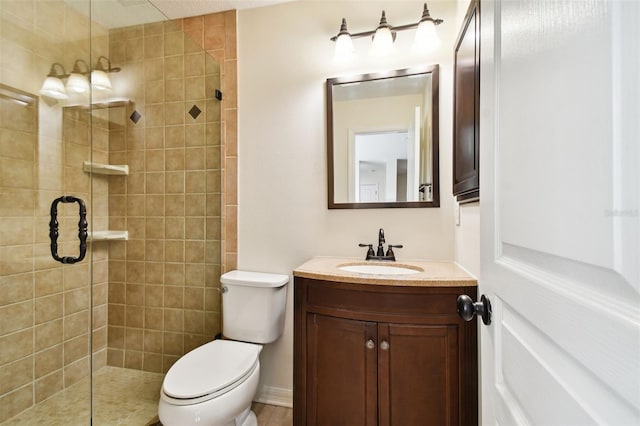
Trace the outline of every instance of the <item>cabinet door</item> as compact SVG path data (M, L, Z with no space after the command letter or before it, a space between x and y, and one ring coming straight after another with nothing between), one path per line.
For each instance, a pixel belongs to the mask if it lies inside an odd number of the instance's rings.
M456 325L411 325L379 324L379 375L380 425L409 426L430 426L459 425L459 408L458 329Z
M306 426L332 426L341 425L358 426L362 425L373 426L377 425L377 331L375 323L337 318L309 313L307 317L307 405Z
M479 195L479 82L480 75L479 53L479 32L478 1L473 0L470 6L455 47L454 86L454 123L453 158L453 194L457 196L457 201L469 201L477 199Z

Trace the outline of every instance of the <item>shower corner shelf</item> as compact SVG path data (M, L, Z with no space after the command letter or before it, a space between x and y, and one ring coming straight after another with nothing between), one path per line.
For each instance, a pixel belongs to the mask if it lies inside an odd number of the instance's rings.
M124 240L128 240L128 231L116 230L106 230L102 231L93 231L89 233L88 238L89 241L101 241Z
M83 170L86 172L91 172L96 174L111 175L129 175L129 165L113 165L97 163L85 161L83 165Z

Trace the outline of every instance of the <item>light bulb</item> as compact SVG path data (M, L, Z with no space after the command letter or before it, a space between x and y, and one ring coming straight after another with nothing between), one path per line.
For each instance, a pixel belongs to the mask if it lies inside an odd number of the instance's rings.
M112 88L111 82L106 72L101 70L94 70L91 74L91 85L94 89L102 91L110 91Z
M376 55L383 55L388 53L392 51L393 49L394 36L391 30L391 26L387 23L385 12L383 10L379 25L374 35L371 50L372 53Z
M48 76L45 80L42 87L39 92L41 95L56 99L66 99L69 97L67 96L63 81L60 78L52 76Z
M89 91L89 83L87 79L84 75L76 73L71 73L67 82L66 88L70 91L76 93L84 93Z
M393 50L393 36L390 28L386 27L384 28L378 28L374 36L371 49L372 53L379 55L383 55L388 53Z
M440 46L440 40L436 31L435 25L433 20L424 20L420 22L416 31L413 47L414 50L419 51L433 50Z

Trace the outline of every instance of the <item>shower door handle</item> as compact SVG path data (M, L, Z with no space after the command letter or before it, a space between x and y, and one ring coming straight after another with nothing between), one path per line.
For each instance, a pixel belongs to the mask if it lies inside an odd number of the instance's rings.
M82 199L71 196L63 196L54 200L51 204L49 230L49 235L51 242L51 252L53 259L64 264L73 264L82 261L86 254L86 243L88 234L87 230L86 209L85 203ZM60 257L57 252L58 247L57 242L59 234L59 224L57 218L57 207L60 202L65 203L78 203L79 209L78 235L79 239L79 257L74 257L66 256Z

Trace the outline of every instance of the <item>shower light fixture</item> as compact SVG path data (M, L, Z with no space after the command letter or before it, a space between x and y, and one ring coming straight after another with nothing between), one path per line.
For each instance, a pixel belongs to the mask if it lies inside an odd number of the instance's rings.
M443 19L434 19L431 17L426 3L424 3L423 12L420 21L415 23L397 26L392 26L388 24L386 17L385 11L382 11L381 18L378 27L374 30L350 34L347 29L346 19L342 17L342 21L339 33L330 39L336 43L336 48L335 52L337 58L343 58L354 52L352 38L373 37L371 50L373 54L384 54L392 51L397 31L403 31L411 29L417 29L414 40L413 49L419 51L437 47L440 43L435 27L443 23Z
M63 80L61 79L68 77L64 68L61 64L56 62L51 67L50 71L39 92L42 95L56 99L66 99L68 98Z
M100 56L93 71L91 73L91 84L94 89L104 91L109 91L113 88L110 80L108 76L108 73L121 71L121 68L116 67L112 67L109 59L104 56ZM106 69L103 65L103 61L106 62Z

